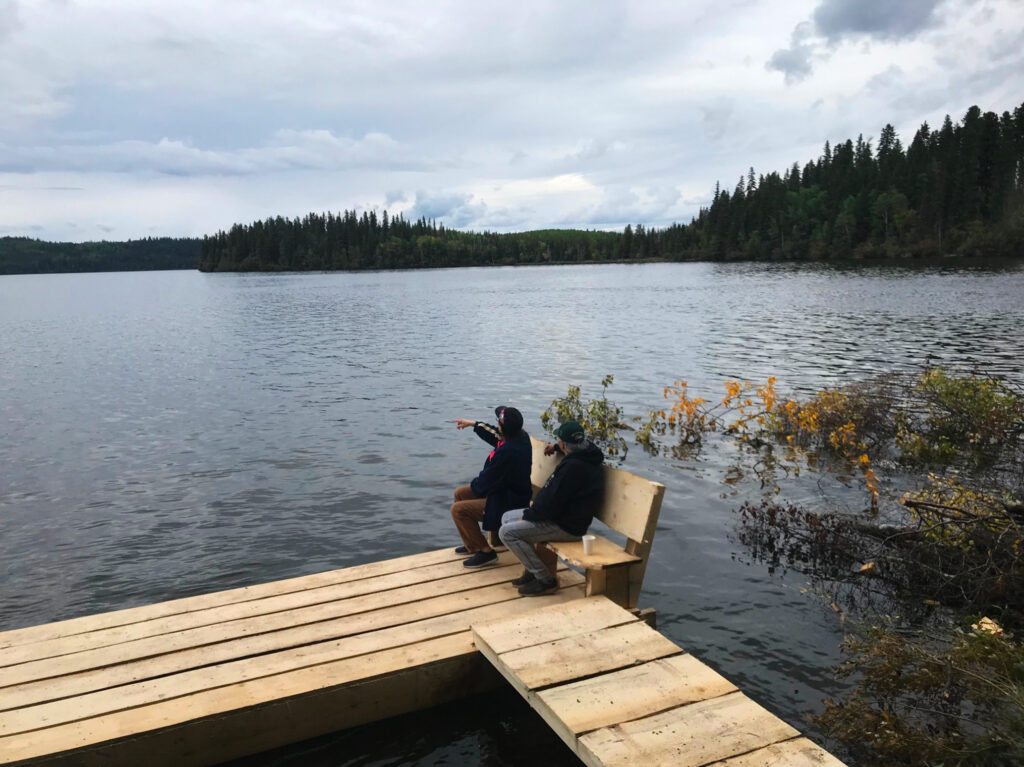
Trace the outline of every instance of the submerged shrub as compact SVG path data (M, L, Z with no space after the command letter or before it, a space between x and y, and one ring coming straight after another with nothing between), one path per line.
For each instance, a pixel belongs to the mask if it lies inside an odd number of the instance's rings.
M627 441L618 433L624 428L628 428L623 422L623 410L607 399L607 390L614 380L612 375L607 375L601 380L602 394L598 399L586 400L582 398L580 386L569 386L566 396L553 400L548 408L541 413L541 423L550 434L561 423L568 420L576 420L583 428L589 439L601 448L607 456L616 458L620 462L625 459L628 449Z

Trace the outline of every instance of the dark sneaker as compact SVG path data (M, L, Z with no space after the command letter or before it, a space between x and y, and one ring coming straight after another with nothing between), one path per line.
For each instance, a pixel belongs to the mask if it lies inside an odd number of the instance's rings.
M519 577L511 581L513 585L517 587L525 585L535 580L536 579L532 572L524 569L523 574Z
M553 593L558 590L558 583L556 578L552 576L541 578L537 578L523 585L518 588L518 593L525 596L538 596Z
M456 555L464 555L462 556L468 555L471 553L465 545L460 545L453 550Z
M477 568L497 563L497 553L493 551L488 552L478 551L463 562L464 567L471 568Z

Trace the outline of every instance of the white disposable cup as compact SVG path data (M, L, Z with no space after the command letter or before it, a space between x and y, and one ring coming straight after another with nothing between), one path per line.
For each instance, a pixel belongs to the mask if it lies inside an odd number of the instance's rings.
M592 554L593 546L596 536L587 534L582 536L583 552L586 556Z

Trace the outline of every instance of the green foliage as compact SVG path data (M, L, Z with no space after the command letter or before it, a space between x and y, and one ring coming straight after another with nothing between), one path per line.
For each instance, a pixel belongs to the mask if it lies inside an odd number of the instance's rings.
M998 460L1007 450L1018 448L1024 429L1024 398L999 379L975 376L953 377L941 368L931 368L921 375L915 391L915 400L920 406L900 413L897 418L898 429L896 440L904 460L928 464L948 465L959 459L981 464L990 464Z
M553 400L550 405L541 415L541 420L545 429L552 434L559 424L568 420L577 420L586 432L588 438L602 449L607 457L616 457L619 462L625 459L629 447L619 432L625 427L622 409L607 399L607 389L613 382L613 375L607 375L601 380L602 392L600 399L582 400L580 386L570 386L565 397Z
M851 696L841 702L828 702L824 713L815 719L833 734L854 747L864 765L907 765L911 767L933 767L937 765L991 767L1024 763L1024 647L1003 631L996 622L982 618L970 631L956 630L951 637L910 638L892 629L873 627L847 639L843 646L848 659L839 670L843 676L855 676L860 681Z
M908 482L907 470L919 475L918 485L899 496L900 509L890 494L886 525L874 517L781 505L767 500L759 506L744 504L739 511L738 539L769 569L796 568L818 582L816 589L852 610L893 628L858 631L845 642L846 661L840 671L858 682L853 691L838 702L830 702L818 722L858 754L858 764L915 767L943 765L1017 765L1024 759L1024 648L1011 632L1024 631L1024 486L1024 397L1005 382L985 375L953 375L940 368L929 368L918 376L891 376L822 392L804 402L778 400L776 407L762 406L778 436L792 446L857 456L876 495L882 486L866 466L897 471L884 486ZM971 633L957 628L977 620ZM732 381L730 393L747 391Z

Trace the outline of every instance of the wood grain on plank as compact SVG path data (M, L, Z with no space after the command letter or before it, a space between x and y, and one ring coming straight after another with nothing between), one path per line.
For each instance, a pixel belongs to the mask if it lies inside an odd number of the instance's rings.
M394 674L408 674L410 690L414 688L422 666L474 653L471 634L467 631L461 633L358 657L231 685L92 718L0 738L0 753L9 762L55 754L170 727L212 716L229 714L244 716L248 710L254 715L268 702L296 697L347 684ZM323 716L331 716L336 730L347 725L332 716L331 712L323 712Z
M806 738L795 738L795 739L771 745L743 755L716 762L708 767L847 767L840 760Z
M601 536L595 536L591 554L584 554L582 541L560 542L548 542L544 544L570 565L586 569L602 569L620 566L641 561L640 557L628 553L620 546Z
M206 608L85 633L51 639L9 648L0 657L0 666L6 666L114 645L129 641L242 619L302 608L374 593L381 593L394 589L451 577L472 578L477 572L463 567L461 558L453 561L301 591L214 607ZM509 566L515 562L513 555L506 553L499 560Z
M83 633L186 612L315 588L336 583L345 582L441 563L452 559L454 552L449 548L299 577L166 601L138 607L84 616L67 620L0 632L0 649L65 636Z
M530 690L631 666L659 658L681 653L681 648L642 622L634 620L632 623L568 637L551 642L502 653L497 659Z
M0 687L54 677L232 640L240 637L264 634L304 624L310 624L399 604L422 601L447 593L468 593L483 586L509 582L518 575L517 567L488 567L475 573L473 578L449 578L392 590L381 594L370 594L339 601L206 626L174 633L125 642L111 647L103 647L41 660L0 668Z
M736 691L736 686L688 653L649 662L641 665L538 691L539 704L564 723L574 735L640 718L678 706L717 697Z
M493 619L502 615L525 613L535 608L535 601L519 598L512 601L488 605L460 613L446 615L347 638L193 670L82 695L0 713L0 736L29 731L103 715L244 682L363 655L370 656L381 651L466 631L472 621ZM556 602L565 603L580 597L582 588L575 585L552 596Z
M639 764L654 767L700 767L799 735L796 730L742 694L737 692L714 699L686 705L644 718L587 733L579 739L581 757L589 764L616 767Z
M497 654L557 640L570 636L637 621L635 616L601 596L575 602L568 606L543 606L525 616L473 625L474 632Z
M0 689L0 711L86 693L215 664L380 630L452 614L458 615L478 607L522 599L511 584L502 584L379 609L341 618L169 653L62 676L29 682ZM582 596L580 588L572 589L583 578L572 571L563 571L558 576L568 599L577 599ZM467 627L475 614L466 612ZM516 614L518 610L509 610L506 614Z

